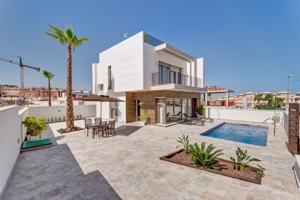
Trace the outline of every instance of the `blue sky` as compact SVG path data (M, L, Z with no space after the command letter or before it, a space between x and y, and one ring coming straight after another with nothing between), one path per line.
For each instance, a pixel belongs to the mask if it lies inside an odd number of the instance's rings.
M209 0L205 1L161 1L157 0L147 1L140 0L132 1L115 0L103 1L76 1L58 0L44 1L28 0L24 1L12 0L0 0L0 52L21 55L24 63L39 66L56 74L53 83L53 87L65 87L66 47L62 46L47 38L44 34L48 24L52 24L65 27L71 24L79 36L87 36L90 41L74 51L73 69L73 85L75 89L91 89L91 64L97 61L99 52L121 41L125 32L130 36L142 30L182 50L195 57L204 57L206 70L206 85L220 85L231 88L238 92L249 91L275 91L287 89L287 75L292 74L297 75L291 82L292 91L300 91L300 1L292 0L222 1ZM19 84L19 72L16 66L0 62L0 83ZM25 86L46 86L46 80L41 74L27 69L25 75Z

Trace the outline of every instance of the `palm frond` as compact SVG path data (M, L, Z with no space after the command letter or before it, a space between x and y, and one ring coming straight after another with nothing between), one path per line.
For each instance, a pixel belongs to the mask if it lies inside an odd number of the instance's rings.
M55 75L52 73L48 71L43 71L44 78L45 77L49 79L52 79Z
M67 42L64 34L63 30L59 29L59 28L52 25L49 25L49 31L45 33L46 35L62 44L65 44Z
M71 29L70 27L66 29L64 33L66 38L67 38L69 42L72 42L74 38L75 37L76 37L72 28Z
M77 36L75 36L73 42L73 46L76 47L80 46L81 44L88 41L88 38L79 38L78 40Z
M56 34L61 37L62 37L66 36L64 35L64 31L58 27L52 25L48 25L49 28L51 32L52 32Z

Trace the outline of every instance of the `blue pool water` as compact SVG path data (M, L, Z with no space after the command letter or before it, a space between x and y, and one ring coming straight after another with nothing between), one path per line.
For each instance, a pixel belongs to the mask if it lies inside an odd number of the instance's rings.
M219 127L210 131L203 133L202 135L210 137L217 138L234 141L250 144L262 146L266 146L267 140L267 128L265 127L254 126L241 124L231 124L225 123Z

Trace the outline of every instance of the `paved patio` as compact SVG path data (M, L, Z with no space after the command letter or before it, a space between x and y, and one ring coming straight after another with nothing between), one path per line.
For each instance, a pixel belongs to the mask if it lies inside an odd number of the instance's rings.
M9 182L5 195L5 199L60 199L161 199L263 199L294 199L300 199L300 191L297 187L292 169L293 163L293 158L286 148L287 137L283 127L278 127L276 137L273 136L273 127L269 126L269 131L267 147L262 147L206 137L198 134L222 122L218 121L212 124L207 123L205 127L190 125L180 124L166 128L155 126L149 126L141 128L133 125L119 125L117 136L102 139L87 137L81 132L71 134L61 135L54 131L63 124L52 124L48 134L56 136L57 146L42 150L22 153L17 163L15 172ZM238 146L248 149L252 155L262 160L262 164L267 170L261 185L254 184L198 170L159 160L159 157L174 151L177 144L175 139L183 134L189 134L191 142L203 142L213 143L219 148L224 149L224 158L229 158ZM77 125L83 125L78 120Z

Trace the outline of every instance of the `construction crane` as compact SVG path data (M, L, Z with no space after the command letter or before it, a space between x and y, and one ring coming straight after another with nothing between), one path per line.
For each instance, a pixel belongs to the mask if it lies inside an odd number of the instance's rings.
M18 65L20 69L20 99L23 100L25 99L24 86L24 68L34 69L35 70L39 72L41 68L32 66L24 64L23 64L21 56L14 56L6 54L4 54L4 55L12 57L15 57L19 59L19 62L2 57L0 57L0 61L6 62L12 64Z

